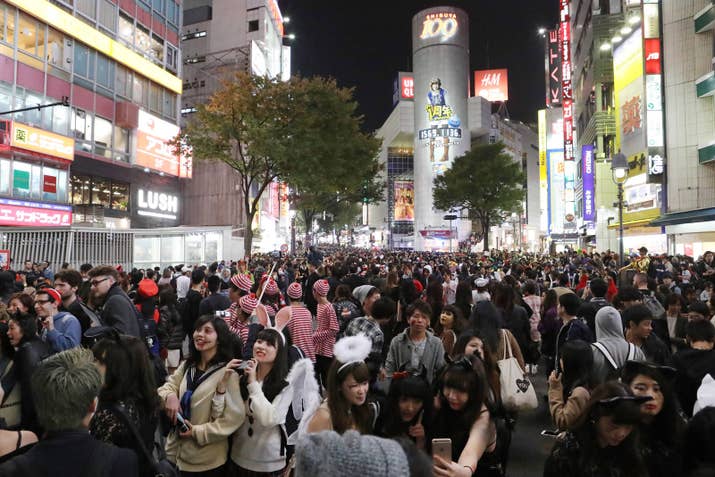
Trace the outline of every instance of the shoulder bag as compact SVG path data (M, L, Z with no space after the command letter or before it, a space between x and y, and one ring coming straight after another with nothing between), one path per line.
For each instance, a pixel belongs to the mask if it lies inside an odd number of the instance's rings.
M521 368L517 360L513 355L510 342L507 338L506 332L502 329L502 335L504 343L504 356L497 362L500 372L500 378L501 398L504 408L509 411L532 410L538 408L538 400L533 385Z

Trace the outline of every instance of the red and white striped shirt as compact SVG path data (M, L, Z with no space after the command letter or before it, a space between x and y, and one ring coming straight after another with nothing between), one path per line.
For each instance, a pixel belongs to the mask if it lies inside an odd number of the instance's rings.
M336 314L334 308L331 303L317 304L317 329L313 335L313 340L316 354L325 357L333 357L333 349L336 337L339 327Z
M312 315L306 307L302 306L290 306L290 311L291 317L287 325L290 335L293 344L299 347L314 364L316 360L315 346L313 341Z
M230 306L228 310L230 312L230 316L224 318L231 332L239 336L242 344L247 344L250 321L249 319L244 322L240 321L239 316L240 308L239 304L234 302Z

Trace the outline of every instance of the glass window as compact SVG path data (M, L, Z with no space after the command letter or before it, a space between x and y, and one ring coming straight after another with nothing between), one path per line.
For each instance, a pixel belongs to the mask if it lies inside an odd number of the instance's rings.
M4 110L2 111L13 109L12 104L12 87L10 84L0 81L0 110Z
M160 237L157 236L153 237L144 237L138 236L134 238L134 263L137 264L143 262L152 263L156 263L156 257L158 257L160 252Z
M129 153L129 130L122 128L118 126L114 126L114 150L124 153Z
M170 70L176 71L178 64L178 50L168 44L166 46L166 64L167 68L172 69Z
M68 198L67 195L67 171L63 170L58 170L57 189L57 201L63 203L67 203Z
M203 234L188 234L185 239L185 261L192 263L199 263L203 261L202 255L203 241Z
M59 68L65 69L69 69L70 65L70 47L68 46L68 42L62 34L53 28L49 28L48 33L48 43L46 57L49 63Z
M74 55L74 73L89 79L94 79L94 52L84 45L78 42L75 42Z
M145 104L144 97L148 98L148 81L138 75L134 74L132 84L133 84L132 99L136 102L141 104Z
M80 109L73 109L72 121L71 128L76 139L91 141L92 139L92 114Z
M179 263L183 262L183 248L184 250L183 236L179 235L161 236L161 262L172 263Z
M48 167L42 167L42 175L41 194L42 200L49 201L58 201L59 170Z
M31 197L34 199L41 199L42 183L42 166L38 165L32 165L31 184Z
M97 116L95 117L94 128L95 154L108 158L112 158L111 149L111 141L113 129L111 121Z
M76 0L76 6L78 11L92 19L96 18L96 5L95 0Z
M111 188L112 192L112 199L111 208L115 210L127 211L129 202L129 184L117 183L113 183Z
M71 109L63 106L56 106L51 108L46 109L45 111L48 111L51 116L51 125L50 129L54 132L64 135L68 135L70 118Z
M15 98L16 107L18 108L31 107L44 104L44 99L41 93L37 93L27 90L18 87ZM15 114L15 119L19 121L28 123L32 125L41 125L42 110L34 109L30 110L21 112Z
M117 94L127 98L131 99L132 96L131 91L131 75L130 71L126 68L116 63L115 68L115 90Z
M10 175L11 163L8 159L0 159L0 195L10 195L10 181L11 173Z
M97 54L97 83L100 85L110 89L114 89L114 62L107 57L101 54Z
M118 21L118 27L117 32L119 38L130 45L134 45L134 27L133 20L122 13L120 13Z
M92 178L91 197L91 205L99 205L106 208L110 208L111 200L111 184L110 180L102 178L96 177Z
M164 4L163 0L152 0L152 5L154 10L159 13L163 16L164 12Z
M205 238L205 255L203 261L209 263L217 261L221 253L222 234L217 233L206 233Z
M14 42L14 36L16 28L15 23L15 9L9 7L3 2L3 6L5 10L5 29L4 40L11 44Z
M8 41L10 40L6 39L5 32L6 18L6 14L7 6L4 4L0 4L0 41Z
M168 91L169 90L164 90L164 99L163 112L164 116L174 119L176 116L176 100L177 98L175 94Z
M13 197L22 198L30 198L31 182L31 166L25 163L14 161L13 166L12 193Z
M259 29L259 21L257 20L252 20L248 22L248 31L251 32L258 31Z
M145 52L149 54L151 47L151 37L148 30L140 25L136 25L135 34L135 45L137 49L141 52Z
M71 178L71 198L70 200L73 205L88 205L91 203L90 194L91 183L89 177L85 176L79 176L73 175Z
M23 12L20 12L19 17L19 26L17 42L18 49L30 54L37 56L38 55L37 48L38 24L36 20Z
M100 24L109 30L113 32L115 31L116 6L108 0L100 0L100 9L99 16L98 20Z
M155 35L152 35L151 40L151 50L150 55L161 64L163 63L164 55L164 42L160 38Z
M162 90L159 86L154 83L151 83L150 88L150 106L149 104L151 110L157 112L161 112L162 104Z

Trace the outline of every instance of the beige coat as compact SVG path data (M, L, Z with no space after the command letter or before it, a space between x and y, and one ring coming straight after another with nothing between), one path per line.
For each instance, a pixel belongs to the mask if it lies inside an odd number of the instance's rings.
M224 375L224 370L219 370L211 375L195 389L191 401L191 410L192 438L180 438L177 432L171 432L167 439L166 447L167 459L176 463L180 471L201 472L213 469L225 464L229 451L228 437L236 431L245 419L245 408L240 394L238 377L235 373L229 380L225 397L225 408L219 418L212 419L212 402L217 385ZM161 399L164 404L168 396L173 394L180 399L186 390L185 361L179 367L158 390Z
M553 384L550 383L548 392L550 412L554 423L559 430L570 430L574 428L586 406L590 397L590 393L586 388L579 386L575 387L565 403L563 399L563 388L561 380Z

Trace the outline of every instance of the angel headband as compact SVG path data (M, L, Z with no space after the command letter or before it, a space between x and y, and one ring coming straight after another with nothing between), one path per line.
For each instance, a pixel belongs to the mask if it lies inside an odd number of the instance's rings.
M347 367L353 364L363 362L368 356L372 348L372 342L364 333L356 334L358 335L345 337L336 342L334 348L334 357L342 364L338 370L338 374Z

